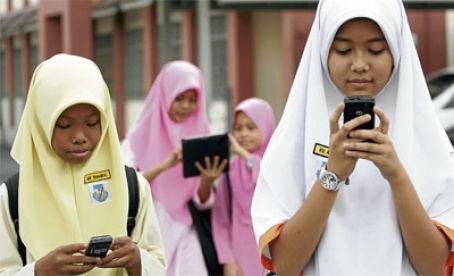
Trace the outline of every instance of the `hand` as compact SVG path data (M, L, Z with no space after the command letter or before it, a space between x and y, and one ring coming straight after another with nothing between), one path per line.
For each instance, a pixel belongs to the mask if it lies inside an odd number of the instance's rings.
M233 154L240 154L238 153L242 151L240 150L244 150L244 149L237 141L231 133L228 133L229 143L229 151Z
M111 252L106 255L106 257L101 259L102 263L96 266L103 268L126 268L133 275L140 275L141 271L141 260L140 251L136 244L130 238L125 236L126 237L120 237L114 238L112 243L110 247Z
M195 163L196 168L197 167L201 174L201 181L202 185L207 184L212 185L215 179L216 179L220 176L228 163L227 159L223 159L221 163L220 160L219 156L215 156L213 163L212 165L209 157L205 157L205 168L198 162Z
M347 179L353 171L355 167L358 158L346 155L344 145L347 142L363 142L360 140L351 138L347 138L354 128L370 120L370 115L367 114L356 118L347 122L339 128L339 119L346 105L342 102L336 109L330 118L330 135L329 156L327 166L328 170L333 172L342 180Z
M394 147L388 135L389 123L389 119L382 110L375 106L374 109L375 114L379 117L380 123L378 127L372 130L359 130L351 131L350 135L353 139L363 141L369 139L373 140L376 143L358 142L353 142L347 141L344 145L346 155L352 158L357 158L366 159L372 161L379 169L384 178L390 181L399 177L401 172L404 170L402 164L401 164Z
M168 169L174 167L179 163L181 162L182 158L181 159L182 153L182 149L180 148L175 148L163 163L163 167L166 169Z
M232 134L229 133L228 135L229 139L229 149L232 154L235 154L242 158L242 159L246 161L250 158L252 154L239 144Z
M80 243L61 246L50 252L40 259L36 261L35 268L35 275L77 275L86 273L91 270L97 265L101 263L101 259L98 257L84 256L83 252L88 248L88 244Z
M179 163L181 162L182 158L181 159L182 152L181 148L175 148L170 154L163 162L154 167L148 169L142 173L145 178L151 183L155 178L163 172L170 168L174 167Z
M242 271L239 265L235 262L230 262L232 263L228 263L223 266L223 275L226 276L243 276Z

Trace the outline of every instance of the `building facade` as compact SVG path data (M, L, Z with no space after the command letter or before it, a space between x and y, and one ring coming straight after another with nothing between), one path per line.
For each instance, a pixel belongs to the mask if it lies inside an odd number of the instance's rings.
M133 125L148 92L161 67L170 60L182 59L192 62L201 68L205 76L208 114L214 133L229 131L231 110L241 100L254 96L270 101L278 119L282 113L315 13L314 7L260 5L259 1L251 6L238 4L225 6L221 0L2 0L0 7L0 143L8 145L12 143L26 98L27 90L34 68L42 61L57 53L63 52L83 56L94 60L99 66L110 89L120 138L123 138L129 126ZM432 10L410 9L408 15L425 74L449 65L454 65L454 55L449 45L454 45L454 17L451 10L443 9Z

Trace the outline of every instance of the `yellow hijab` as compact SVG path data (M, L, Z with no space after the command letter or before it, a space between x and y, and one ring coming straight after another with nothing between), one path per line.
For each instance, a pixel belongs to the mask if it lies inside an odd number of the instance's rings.
M88 242L91 236L109 234L114 237L126 235L126 226L128 205L126 177L120 151L119 142L111 105L108 89L98 68L93 62L85 58L64 54L58 54L38 65L35 71L29 89L27 100L12 149L11 155L20 164L19 202L20 234L27 249L36 260L59 246L79 242ZM72 165L60 158L51 148L51 140L56 120L66 108L79 103L86 103L95 106L101 114L102 134L100 142L90 158L83 164ZM95 185L94 177L106 185L111 200L103 203L93 204L93 193L89 187Z

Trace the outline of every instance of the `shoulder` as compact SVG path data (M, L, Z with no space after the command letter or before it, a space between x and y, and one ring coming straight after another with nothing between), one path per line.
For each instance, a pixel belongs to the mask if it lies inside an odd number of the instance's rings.
M0 186L0 197L2 202L5 200L2 198L7 198L8 196L8 192L7 187L5 183L1 183Z
M137 178L138 182L139 194L141 198L146 198L151 197L151 190L150 185L148 181L141 173L136 171Z

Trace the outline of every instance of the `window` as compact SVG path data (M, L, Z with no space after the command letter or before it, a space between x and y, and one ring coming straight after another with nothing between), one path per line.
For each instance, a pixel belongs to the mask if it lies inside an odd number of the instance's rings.
M227 74L226 39L225 15L221 14L218 14L210 16L211 32L210 36L211 42L211 66L212 70L211 77L212 78L211 83L212 88L211 95L211 102L207 105L210 122L214 133L222 133L228 131L231 125L230 102L230 92L227 85Z
M169 23L167 27L161 25L159 28L159 43L158 47L159 57L159 64L161 69L167 62L174 60L181 60L181 26L180 22L172 22L174 23ZM167 34L164 33L167 31Z
M138 99L142 100L145 96L143 85L143 54L142 29L133 29L125 32L124 40L125 50L125 83L126 99Z
M13 56L14 60L13 62L14 64L14 88L15 86L14 94L15 98L18 97L23 97L25 94L23 89L22 74L22 63L21 50L20 48L16 48L15 47Z
M112 88L113 82L113 61L112 34L97 34L95 38L95 62L99 67L110 92L110 95L113 99L114 95Z

